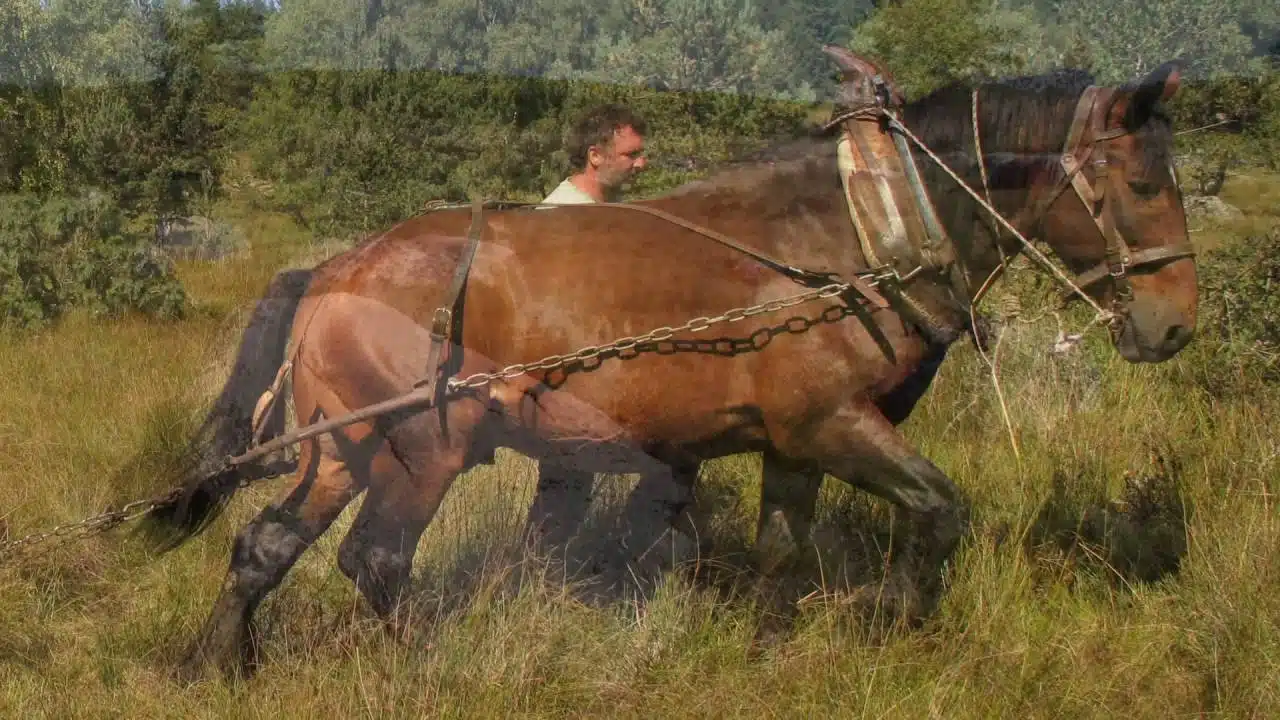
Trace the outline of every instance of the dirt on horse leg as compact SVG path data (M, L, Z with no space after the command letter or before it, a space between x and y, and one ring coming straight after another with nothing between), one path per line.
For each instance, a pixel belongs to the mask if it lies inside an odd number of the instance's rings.
M265 596L278 585L299 557L329 526L358 492L344 461L334 453L321 448L322 438L303 443L295 482L279 498L266 508L237 535L221 592L198 638L188 649L179 671L180 678L193 682L214 668L230 679L246 678L257 661L257 643L253 630L253 614Z
M897 429L876 406L869 402L853 402L834 415L822 428L812 442L812 455L828 473L894 504L904 517L907 538L898 537L882 599L900 605L901 614L913 621L932 612L940 594L943 568L968 530L968 504L959 488L939 469L910 446Z

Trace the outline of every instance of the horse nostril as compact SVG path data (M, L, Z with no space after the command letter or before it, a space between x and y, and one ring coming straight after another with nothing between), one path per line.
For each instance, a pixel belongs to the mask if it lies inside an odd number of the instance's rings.
M1191 329L1183 325L1173 325L1167 330L1164 342L1164 350L1175 352L1185 346L1191 339L1193 333Z

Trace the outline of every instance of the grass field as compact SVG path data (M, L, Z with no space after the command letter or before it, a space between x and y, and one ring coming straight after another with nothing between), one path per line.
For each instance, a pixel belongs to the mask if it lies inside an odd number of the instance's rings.
M1059 326L1052 320L1008 322L999 353L999 377L1017 444L1015 452L986 366L969 345L958 345L904 431L971 496L974 531L956 558L941 609L922 629L876 629L848 611L841 592L875 565L875 543L890 527L886 506L827 481L815 536L820 558L802 579L814 587L792 634L758 658L746 652L760 615L749 593L727 600L674 574L644 602L587 603L560 582L527 580L513 589L505 559L532 491L531 464L512 454L461 479L423 542L418 579L423 617L411 644L395 644L380 632L333 561L344 519L305 557L260 612L267 656L261 673L241 688L212 682L182 689L167 674L209 610L225 570L231 538L280 484L269 480L244 492L206 535L162 559L150 558L121 531L43 549L20 561L0 562L0 716L31 718L210 717L755 717L1136 718L1280 716L1280 433L1280 391L1273 385L1214 366L1214 348L1201 340L1161 366L1128 366L1096 334L1064 356L1049 352ZM278 269L309 263L332 251L282 217L234 209L224 210L249 241L240 253L218 262L184 262L180 270L197 307L191 319L172 325L70 316L55 330L30 338L0 338L0 532L15 538L165 488L168 465L226 373L236 338L254 298ZM705 469L701 492L715 507L716 541L730 551L750 543L758 497L758 459L733 456ZM1204 250L1280 224L1280 177L1252 174L1231 178L1222 194L1244 217L1197 223L1194 241ZM1036 296L1033 283L992 298L1004 313Z

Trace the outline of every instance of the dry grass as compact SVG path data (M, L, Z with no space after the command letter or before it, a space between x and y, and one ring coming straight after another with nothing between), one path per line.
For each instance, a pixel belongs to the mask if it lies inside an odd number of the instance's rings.
M172 555L153 562L119 533L46 550L20 563L0 565L0 715L7 717L699 717L836 715L846 717L1275 717L1280 711L1280 522L1276 507L1280 395L1272 388L1222 396L1204 390L1204 355L1192 348L1165 366L1130 367L1094 337L1065 357L1047 352L1057 328L1052 321L1008 326L1000 372L1022 458L1016 461L982 361L959 345L904 430L971 495L975 530L955 561L944 605L925 628L877 630L851 615L839 591L874 568L876 545L890 527L885 506L828 481L816 536L822 563L800 580L822 586L787 639L759 659L745 652L760 616L750 593L728 600L673 573L644 603L587 601L561 582L513 563L513 539L533 487L530 463L515 455L461 479L421 547L417 637L408 645L393 644L378 630L333 562L344 519L300 564L261 610L268 660L260 675L239 690L215 682L181 690L166 677L177 653L203 620L218 589L231 538L276 488L269 481L243 494L209 533ZM164 484L164 469L224 373L248 305L276 270L327 252L284 219L247 212L233 218L252 242L248 252L218 264L190 263L182 271L201 312L182 324L157 325L134 319L96 325L78 316L40 337L0 339L0 485L5 489L0 517L11 536L92 514L107 504L132 499ZM710 464L701 491L716 507L716 540L731 550L750 542L759 493L756 458L734 457ZM1248 217L1198 234L1199 244L1276 220L1280 181L1233 177L1223 195Z

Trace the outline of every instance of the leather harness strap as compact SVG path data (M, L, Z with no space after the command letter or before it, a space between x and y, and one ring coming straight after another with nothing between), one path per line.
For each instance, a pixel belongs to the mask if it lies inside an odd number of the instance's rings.
M724 234L654 207L627 203L606 203L584 205L588 207L612 207L623 208L650 214L704 236L730 248L749 256L801 285L812 287L829 283L836 280L850 284L868 301L876 307L881 309L889 307L888 302L868 281L858 275L847 278L839 277L834 273L807 270L783 263L744 246L736 242Z
M1196 252L1188 241L1135 251L1126 243L1115 224L1115 214L1107 190L1109 166L1105 155L1098 153L1100 143L1124 136L1131 131L1124 127L1098 132L1085 143L1084 134L1087 127L1105 127L1110 103L1104 102L1103 88L1092 86L1085 90L1079 101L1060 161L1064 175L1058 186L1040 206L1040 218L1066 188L1070 186L1088 210L1104 241L1104 260L1091 269L1077 276L1076 284L1083 289L1110 276L1113 280L1116 292L1115 303L1117 311L1123 311L1133 296L1127 268L1196 256ZM1094 177L1092 183L1081 172L1088 164L1094 167ZM1075 299L1075 295L1067 294L1063 300Z
M480 239L483 234L484 225L483 220L484 200L477 198L472 202L472 217L467 240L444 301L435 311L431 331L431 341L426 362L427 368L427 384L426 395L436 400L436 390L443 346L452 333L452 319L471 266Z
M752 258L799 284L808 287L817 287L837 281L849 284L867 301L877 308L884 309L889 307L887 300L861 274L846 278L832 272L823 272L808 270L783 263L742 245L724 234L652 206L617 202L600 202L598 203L568 204L563 207L586 208L620 208L652 215L701 235ZM558 205L545 203L502 203L511 207L529 206L558 207Z

